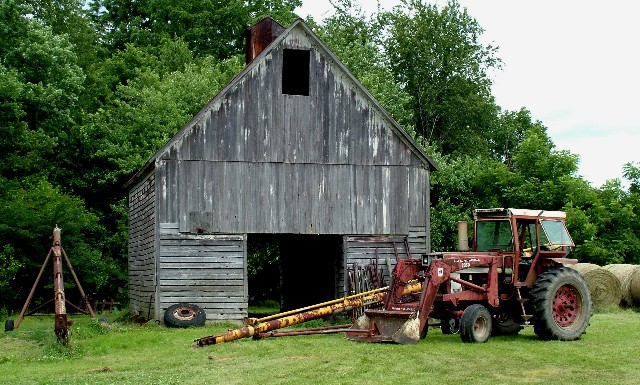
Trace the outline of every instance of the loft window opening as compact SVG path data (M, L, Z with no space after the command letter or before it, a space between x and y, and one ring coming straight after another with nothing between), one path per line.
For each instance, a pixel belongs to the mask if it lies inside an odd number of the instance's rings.
M309 96L310 80L310 50L284 49L283 54L282 79L282 90L283 94Z

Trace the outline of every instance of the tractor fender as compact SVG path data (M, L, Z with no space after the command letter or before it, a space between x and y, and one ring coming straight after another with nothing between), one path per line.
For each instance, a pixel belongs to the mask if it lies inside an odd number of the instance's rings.
M578 263L578 261L577 259L567 258L550 258L548 259L556 263L564 265L573 265Z

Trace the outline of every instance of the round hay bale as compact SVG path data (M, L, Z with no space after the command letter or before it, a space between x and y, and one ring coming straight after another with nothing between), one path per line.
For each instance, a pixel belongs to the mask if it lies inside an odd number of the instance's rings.
M630 281L630 294L636 306L640 306L640 267L638 267L634 273L632 275Z
M604 266L604 270L605 269L613 273L617 277L620 282L622 293L622 304L630 306L633 305L633 299L631 293L631 279L634 274L638 271L639 266L635 265L627 264L612 264Z
M588 263L580 263L573 265L566 265L574 269L580 273L584 278L590 291L594 310L604 310L608 308L619 306L622 298L622 294L620 282L616 276L611 272L597 265Z
M566 266L578 271L580 274L584 276L584 274L595 269L599 269L601 268L599 265L590 263L576 263L578 264L570 265L566 265Z

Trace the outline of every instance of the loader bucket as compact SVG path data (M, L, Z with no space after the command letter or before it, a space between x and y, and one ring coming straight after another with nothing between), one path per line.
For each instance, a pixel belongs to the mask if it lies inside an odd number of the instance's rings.
M405 344L414 344L418 342L420 338L420 320L417 316L416 312L407 311L377 310L370 309L366 311L364 316L357 320L352 329L345 333L346 338L356 341L365 342L383 342Z

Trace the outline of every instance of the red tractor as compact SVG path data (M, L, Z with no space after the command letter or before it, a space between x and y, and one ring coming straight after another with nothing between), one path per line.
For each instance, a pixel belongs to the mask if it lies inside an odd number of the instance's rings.
M565 212L517 209L482 209L474 211L474 233L472 251L448 252L436 252L422 255L420 259L399 259L391 275L391 281L381 309L369 309L348 334L348 338L359 341L382 342L415 343L426 336L430 319L438 319L443 333L459 333L463 342L485 342L492 335L517 333L525 326L532 325L536 334L543 340L575 340L581 337L589 323L592 306L590 293L582 276L564 265L575 264L578 260L566 258L574 245L565 225ZM421 292L407 294L406 288L421 282ZM464 225L460 244L468 244Z

